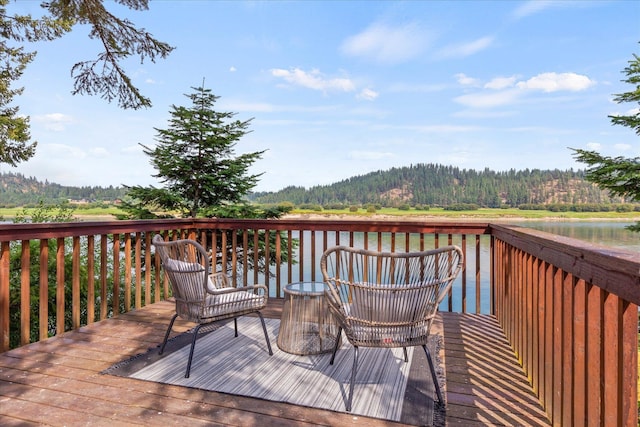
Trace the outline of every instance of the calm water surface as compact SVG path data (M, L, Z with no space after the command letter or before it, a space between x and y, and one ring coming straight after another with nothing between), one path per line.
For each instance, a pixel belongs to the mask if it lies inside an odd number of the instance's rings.
M586 241L591 243L615 247L629 250L640 253L640 233L635 233L628 230L625 227L634 223L626 222L615 222L611 221L601 222L561 222L529 221L515 224L520 226L527 227L551 233Z

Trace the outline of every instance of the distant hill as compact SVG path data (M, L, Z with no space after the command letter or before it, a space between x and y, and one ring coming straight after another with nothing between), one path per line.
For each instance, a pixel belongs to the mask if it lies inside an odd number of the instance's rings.
M89 186L80 187L64 186L46 181L42 183L32 176L28 178L21 174L7 173L0 173L0 207L10 207L37 204L42 201L46 204L52 204L64 201L71 201L79 203L93 203L97 202L112 203L123 198L126 192L124 188L110 186L106 188Z
M260 203L275 203L290 202L296 205L314 204L326 207L333 204L354 205L375 204L386 207L396 207L404 205L440 206L445 207L457 204L470 204L493 208L504 206L516 207L528 204L538 205L563 204L603 204L624 202L619 198L611 198L609 194L584 179L584 172L571 170L513 170L498 172L487 169L479 171L435 164L417 164L411 166L373 172L365 175L353 177L330 185L316 186L309 188L290 186L276 192L253 193L250 200Z
M607 192L584 180L584 171L564 170L529 170L498 172L487 169L479 171L435 164L417 164L405 167L373 172L365 175L353 177L330 185L316 186L309 188L290 186L276 192L260 192L249 194L249 200L257 203L270 204L289 202L297 206L308 205L317 205L325 207L374 204L386 207L417 206L440 206L445 207L460 204L473 204L484 207L564 204L607 204L625 202L619 198L611 198ZM24 206L31 204L70 201L78 203L113 203L125 197L126 191L123 187L64 186L15 173L0 173L0 207Z

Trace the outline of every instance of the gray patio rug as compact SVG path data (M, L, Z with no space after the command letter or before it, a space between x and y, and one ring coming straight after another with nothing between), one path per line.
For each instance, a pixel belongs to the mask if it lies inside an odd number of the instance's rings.
M353 348L344 338L333 365L329 364L331 353L299 357L282 351L275 345L280 320L265 319L274 355L269 357L259 318L243 317L238 319L239 336L235 339L232 321L215 324L198 338L189 379L184 377L192 334L188 331L169 341L163 355L158 356L158 347L108 368L104 373L149 381L176 385L336 411L345 412L345 404L348 394L353 355ZM422 348L414 348L424 360L420 367L412 366L415 358L413 348L408 348L409 362L405 364L402 349L384 349L360 348L359 365L354 391L352 414L420 425L434 425L433 386ZM434 357L438 354L440 336L435 335L429 349ZM410 387L413 397L409 397L407 385L410 371L412 376L418 376ZM436 414L436 425L441 417ZM424 394L416 399L415 394Z

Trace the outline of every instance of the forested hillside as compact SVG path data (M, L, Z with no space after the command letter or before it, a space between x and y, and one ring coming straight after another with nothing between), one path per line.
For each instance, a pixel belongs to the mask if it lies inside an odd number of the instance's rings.
M114 202L123 198L126 192L125 188L110 186L106 188L89 186L81 187L64 186L46 181L43 183L32 177L28 178L21 174L5 173L0 173L0 207L11 207L37 204L41 201L47 204L55 204L66 201L83 202L91 203L94 202Z
M457 204L474 204L483 207L519 206L529 204L551 205L556 203L587 204L619 203L621 199L613 199L605 192L585 180L583 171L565 170L530 170L498 172L487 169L478 171L434 164L418 164L410 166L374 172L329 185L317 186L308 189L292 186L277 192L263 193L255 193L251 199L261 203L279 203L287 201L296 205L311 204L326 206L333 204L376 204L387 207L407 205L446 206Z
M360 205L373 204L386 207L413 206L450 206L458 204L473 204L482 207L488 207L565 204L606 204L623 202L618 198L611 198L608 194L585 180L583 171L535 170L496 172L488 169L478 171L434 164L418 164L405 167L373 172L365 175L353 177L330 185L316 186L309 188L291 186L276 192L250 194L250 201L267 204L289 202L297 206L310 204L327 207L333 204L346 205ZM74 187L39 181L35 178L13 173L1 173L0 178L0 207L22 206L40 203L59 203L64 201L87 202L114 202L123 198L127 190L121 187Z

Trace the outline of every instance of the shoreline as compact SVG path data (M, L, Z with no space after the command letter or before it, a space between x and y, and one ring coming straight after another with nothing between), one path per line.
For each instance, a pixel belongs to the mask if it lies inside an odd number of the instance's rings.
M537 221L546 222L636 222L640 221L640 217L628 218L613 218L609 217L605 218L596 217L582 218L573 218L554 216L534 218L521 216L488 216L466 215L452 216L446 215L399 215L377 214L366 215L352 214L328 214L306 213L301 213L297 214L284 214L281 219L295 220L298 219L323 221L321 220L344 220L367 221L429 221L452 222L470 221L475 222L533 222Z
M612 217L590 217L580 218L560 216L553 216L531 217L515 215L505 215L501 216L491 215L485 215L461 214L457 215L417 214L396 215L390 214L369 214L319 213L292 213L283 215L280 219L291 220L342 221L393 221L400 222L404 221L425 222L492 222L496 223L521 222L627 222L631 223L640 221L640 216L620 218ZM76 215L72 216L76 222L99 222L118 221L112 214L100 215ZM4 220L10 220L10 217L5 217Z

